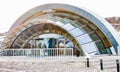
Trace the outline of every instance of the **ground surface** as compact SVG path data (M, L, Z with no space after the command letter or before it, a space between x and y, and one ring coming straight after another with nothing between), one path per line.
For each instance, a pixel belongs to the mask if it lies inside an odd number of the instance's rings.
M73 59L71 58L62 57L60 58L41 58L43 59L36 58L38 59L34 58L18 57L0 57L0 72L112 72L116 72L116 67L112 69L105 69L102 71L100 69L98 64L99 64L98 60L102 58L103 59L109 59L107 60L111 59L109 60L116 59L114 60L119 59L120 59L120 57L116 56L110 56L112 57L106 56L102 57L100 56L96 56L98 57L94 57L90 58L90 66L88 69L86 66L86 57L78 57L80 58L73 57Z

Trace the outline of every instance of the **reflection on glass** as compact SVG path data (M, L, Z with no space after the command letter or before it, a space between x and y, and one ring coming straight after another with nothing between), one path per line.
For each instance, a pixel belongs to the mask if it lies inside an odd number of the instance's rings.
M84 34L86 35L82 35L78 37L77 38L81 45L82 44L87 43L92 41L92 40L89 36L88 34Z
M99 40L100 39L97 34L93 33L91 34L89 34L91 38L95 41L95 40Z
M88 28L87 26L82 28L88 33L92 31L89 27Z
M84 32L78 28L76 28L72 30L69 32L75 36L75 37L80 35L83 34L84 34Z
M76 28L73 26L69 23L68 23L62 27L66 28L64 29L70 30Z
M94 42L90 43L82 45L83 50L89 54L93 54L98 53L97 47L96 46Z
M65 25L59 21L57 21L56 24L60 26L61 26Z

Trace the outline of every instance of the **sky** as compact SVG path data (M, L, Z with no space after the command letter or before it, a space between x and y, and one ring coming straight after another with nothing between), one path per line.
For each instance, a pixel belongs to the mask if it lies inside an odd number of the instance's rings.
M5 32L7 32L14 22L23 14L29 10L35 7L43 4L52 3L60 3L69 4L71 5L83 7L99 15L104 18L107 17L120 16L120 0L0 0L0 33Z

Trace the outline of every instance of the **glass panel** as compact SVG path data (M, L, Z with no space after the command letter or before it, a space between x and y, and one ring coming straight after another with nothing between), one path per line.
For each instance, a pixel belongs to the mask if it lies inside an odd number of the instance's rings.
M85 25L80 22L77 21L75 22L74 23L81 26Z
M62 18L57 16L55 17L57 21L61 20Z
M71 30L70 33L75 36L75 37L79 35L84 34L84 32L78 28Z
M56 17L53 17L49 20L56 21L57 21Z
M21 45L24 43L18 39L17 42Z
M109 49L111 48L107 48L106 50L108 54L112 54L111 50Z
M19 36L20 39L25 40L28 38L22 34Z
M99 50L101 50L105 48L102 42L103 41L98 41L100 42L96 42L96 44Z
M85 43L93 41L92 40L89 36L88 34L84 34L86 35L82 35L76 38L79 40L80 44L84 44Z
M57 21L56 24L60 26L61 26L65 25L59 21Z
M64 18L59 21L65 24L66 24L71 21L68 20L70 19Z
M82 45L81 45L84 51L88 53L89 54L96 54L98 51L96 46L94 42L90 43Z
M92 40L96 41L94 40L99 40L100 39L97 34L93 33L91 35L90 33L90 37L92 38Z
M32 29L32 26L30 30L32 33L36 33L35 28L37 27L33 27ZM40 29L40 28L39 27L39 29Z
M102 41L98 41L100 42L96 42L97 48L98 48L100 53L103 54L107 53L107 52L104 45Z
M87 26L82 28L88 33L92 31L89 27L88 28Z
M80 21L85 24L88 24L90 22L84 18L80 18Z
M53 17L52 12L51 14L47 14L47 17L50 19L54 18Z
M73 25L75 27L81 27L73 21L69 23L71 23L71 25Z
M100 53L103 54L108 54L106 49L102 49L104 50L100 50Z
M97 28L96 26L92 24L87 24L94 30L98 29Z
M29 38L32 34L31 35L27 29L25 32L25 33Z
M58 21L62 19L62 18L55 16L50 19L50 20L54 21Z
M62 27L66 28L64 29L70 30L76 28L73 26L69 23L68 23Z

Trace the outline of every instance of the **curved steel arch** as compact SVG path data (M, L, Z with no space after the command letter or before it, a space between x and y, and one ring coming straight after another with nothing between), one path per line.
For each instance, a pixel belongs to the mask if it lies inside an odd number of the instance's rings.
M118 43L120 43L119 38L116 32L113 27L109 24L102 18L95 14L87 10L80 7L75 7L70 5L62 4L44 4L46 5L42 5L32 9L27 12L20 17L13 25L10 29L8 33L8 36L12 31L12 30L16 29L19 25L23 24L25 21L29 20L29 18L33 16L37 13L42 12L51 12L52 9L60 9L72 12L78 14L78 15L83 17L94 23L105 35L109 40L112 44L116 52L118 53L117 49L120 44Z

